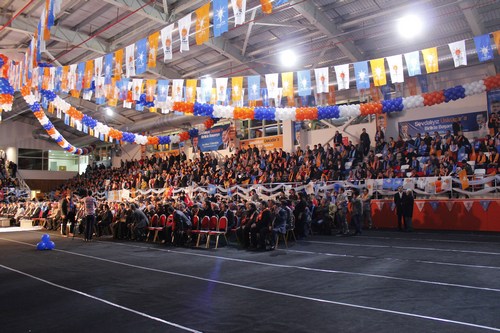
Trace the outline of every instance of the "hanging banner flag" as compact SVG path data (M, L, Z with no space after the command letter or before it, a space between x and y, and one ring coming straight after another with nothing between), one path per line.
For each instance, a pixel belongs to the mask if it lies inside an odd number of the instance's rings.
M94 60L94 76L95 78L99 78L102 74L103 64L103 57L99 57Z
M410 96L414 96L417 95L417 78L415 77L410 77L412 78L408 78L407 81L406 81L409 93Z
M164 53L164 62L165 62L172 59L173 52L172 47L172 32L174 27L174 23L170 25L161 30L161 37Z
M100 105L105 103L105 98L104 81L104 77L97 77L95 80L95 100L96 104Z
M375 86L382 86L387 84L386 76L385 63L384 58L378 58L380 59L376 59L370 60L370 66L371 68L373 81Z
M136 101L140 100L140 97L143 91L143 79L133 79L132 82L132 100Z
M249 95L248 99L253 101L261 98L261 93L260 95L261 90L260 85L260 76L256 75L257 76L249 76L247 77L248 95Z
M269 105L269 98L268 89L266 88L262 88L260 93L262 97L262 103L264 107L268 107Z
M221 101L222 102L226 101L226 94L228 78L216 78L216 81L217 101Z
M304 70L302 71L298 71L297 74L298 92L299 96L303 97L307 96L312 95L311 80L310 71L308 70Z
M452 210L454 205L454 201L447 200L446 202L445 200L445 204L449 212L453 211Z
M152 102L154 101L154 97L156 90L156 80L152 79L148 79L147 81L146 79L146 102Z
M276 7L286 3L290 0L275 0L274 2L274 6Z
M350 74L349 71L349 64L343 64L345 65L340 65L334 66L335 71L336 75L338 90L342 90L349 89ZM317 94L321 92L318 87L317 92ZM316 80L318 83L317 78L317 74L316 76ZM327 92L328 90L324 91Z
M466 51L465 40L454 42L448 44L453 58L455 67L464 66L468 65L467 64L467 56Z
M465 169L462 169L458 174L461 184L462 190L467 190L465 189L469 188L469 181L467 175L467 173Z
M465 201L463 202L465 209L466 207L467 212L469 212L472 207L474 202L472 201Z
M272 12L272 5L270 0L260 0L261 8L263 13L266 14L271 14Z
M489 34L485 34L483 35L474 37L474 41L476 49L477 54L480 62L488 61L489 60L493 59L493 52L491 47L490 38Z
M115 57L114 76L115 80L120 80L123 72L122 70L123 64L123 56L124 54L123 49L121 49L114 52Z
M422 93L426 93L429 91L428 87L428 83L427 76L425 75L419 75L417 77L421 90Z
M420 58L420 52L418 51L413 51L415 52L406 53L404 54L405 60L407 65L408 75L411 76L421 75Z
M322 68L314 69L315 73L316 89L316 93L319 94L324 93L328 93L329 89L329 69L328 67L324 67Z
M213 23L214 37L220 37L223 33L228 31L228 0L213 0Z
M368 62L366 61L361 61L363 62L358 62L353 64L355 73L356 83L357 90L369 89L370 87L369 77Z
M191 13L188 14L178 21L178 27L180 39L180 50L181 54L184 51L189 51L189 37L191 22Z
M136 61L135 72L137 75L141 74L145 72L147 68L147 58L148 54L147 49L147 39L145 38L140 40L136 43L136 47L135 60Z
M126 77L134 76L136 75L135 70L135 44L130 44L132 45L127 46L125 51L126 67Z
M169 80L158 80L158 90L157 101L160 102L167 102L169 86Z
M484 212L488 211L489 206L491 202L490 200L481 200L480 203L484 211Z
M328 99L328 103L329 105L333 105L336 104L336 99L335 90L334 86L330 86L329 88Z
M426 69L427 74L437 72L439 71L438 60L438 56L437 49L438 48L435 47L431 48L425 49L421 51L424 59L424 62Z
M64 92L68 92L69 90L69 86L68 82L69 78L69 66L63 66L62 72L61 83L61 91Z
M500 54L500 30L492 33L494 41L498 54Z
M86 89L90 89L94 72L94 61L90 60L88 60L85 65L85 72L83 82L83 88Z
M209 102L211 98L213 85L213 79L211 78L203 78L205 79L201 79L201 90L202 94L199 97L204 103Z
M266 85L268 93L269 98L275 99L275 101L278 97L278 79L279 77L277 73L272 73L274 74L267 74L265 75Z
M293 76L293 72L287 72L281 74L282 82L282 89L283 87L282 96L284 97L288 97L293 98L294 96Z
M246 6L246 0L231 0L231 2L233 10L235 23L235 26L239 25L244 24L245 20Z
M155 32L148 37L148 45L149 49L148 54L148 65L147 63L148 68L155 68L156 66L157 51L158 47L159 32Z
M200 45L209 40L209 28L210 22L209 17L210 5L210 1L208 3L199 8L195 11L196 15L196 28L195 33L196 45Z
M75 89L79 91L82 90L83 84L83 80L85 73L85 63L82 62L77 65L76 80L76 85Z
M57 92L61 91L62 83L63 71L63 67L57 67L55 74L55 84L54 88L55 92Z
M113 54L107 54L104 58L104 83L105 85L109 85L111 83L111 79L113 66Z
M232 91L232 102L235 103L242 101L243 97L243 77L234 77L231 79Z
M382 211L384 204L384 202L382 201L376 201L376 205L379 211Z
M182 79L175 79L177 80L172 80L172 98L174 102L178 102L182 101L183 97L183 92L184 80Z
M386 58L388 63L391 80L392 83L400 83L404 82L404 70L402 56L401 54L399 55L391 56Z
M437 201L431 201L429 202L434 212L436 211L439 205L439 202Z
M196 95L197 81L196 79L188 79L190 80L186 80L186 102L193 103L194 103L196 99Z
M415 201L415 203L419 211L420 212L421 212L425 204L425 201Z

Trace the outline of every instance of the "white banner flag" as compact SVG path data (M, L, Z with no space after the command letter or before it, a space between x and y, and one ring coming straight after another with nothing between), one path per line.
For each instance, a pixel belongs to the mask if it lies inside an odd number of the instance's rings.
M391 82L394 83L400 83L404 82L404 72L402 55L401 54L399 55L391 56L386 58L389 66L390 72Z
M316 86L316 93L328 93L329 91L329 67L326 67L322 68L314 69L315 74Z
M349 82L350 78L349 71L349 64L346 64L342 65L334 66L335 69L337 82L338 86L338 90L350 89L349 88Z
M376 205L379 211L382 211L384 204L384 202L382 201L378 201L377 200Z
M177 80L172 80L172 98L174 102L178 102L182 100L183 98L183 90L184 80L182 79L175 79Z
M270 98L272 98L276 100L278 96L278 79L279 75L278 73L274 73L272 74L267 74L265 75L266 85L268 92L269 99Z
M52 91L54 90L55 84L55 74L56 68L54 67L50 67L49 74L50 74L49 81L48 89ZM15 73L14 74L10 74L15 78Z
M425 201L415 201L415 203L419 211L421 212L425 204Z
M96 79L100 77L102 74L103 61L103 57L99 57L94 60L94 75Z
M143 83L143 79L133 79L132 82L132 99L136 101L140 100L140 96L141 96L143 90L142 87Z
M227 88L228 78L216 78L216 85L217 97L217 101L225 102L227 100L227 96L226 91L227 93Z
M465 209L466 207L467 212L469 212L472 207L474 202L472 201L465 201L463 202Z
M135 76L135 43L126 47L125 53L126 55L126 77Z
M172 53L173 55L172 46L172 32L174 27L174 23L170 25L161 30L161 37L162 45L164 53L164 62L165 62L172 59Z
M463 41L460 41L448 44L453 58L455 67L464 66L468 65L467 64L467 58L466 51L465 40L461 40Z
M72 90L76 89L76 74L77 64L71 64L69 68L68 79L68 90Z
M235 26L243 24L245 21L246 4L246 0L231 0L231 2L233 10L235 23Z
M185 51L189 51L189 37L191 22L191 16L192 12L178 21L178 27L180 39L180 52Z

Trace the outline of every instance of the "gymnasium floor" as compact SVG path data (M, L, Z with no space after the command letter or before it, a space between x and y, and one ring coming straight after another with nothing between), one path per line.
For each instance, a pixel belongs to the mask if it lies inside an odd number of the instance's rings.
M500 234L488 234L419 232L366 231L358 237L315 236L272 252L253 252L240 250L234 244L215 250L176 248L149 243L121 242L104 239L85 244L80 238L63 238L54 233L50 234L57 247L52 251L37 251L35 246L44 231L25 231L21 232L0 233L0 304L1 332L292 332L475 332L500 331Z

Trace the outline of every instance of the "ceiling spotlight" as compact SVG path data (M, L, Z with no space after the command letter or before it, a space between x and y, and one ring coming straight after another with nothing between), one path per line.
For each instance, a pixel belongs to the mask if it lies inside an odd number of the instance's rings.
M423 28L423 24L422 20L418 16L410 14L405 16L401 18L397 21L397 26L399 34L403 37L409 39L413 38L417 36L421 33Z
M112 116L114 113L113 109L109 107L105 108L106 113L108 116Z
M297 56L294 51L290 50L286 50L280 53L280 61L281 65L287 67L291 67L295 65L297 61Z

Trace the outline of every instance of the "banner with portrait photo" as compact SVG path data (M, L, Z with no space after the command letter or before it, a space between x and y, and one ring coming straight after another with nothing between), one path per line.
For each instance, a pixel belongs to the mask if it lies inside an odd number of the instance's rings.
M436 131L441 135L445 134L448 130L453 133L453 123L458 122L465 135L469 137L483 137L488 134L487 113L485 110L480 112L476 112L464 114L424 119L399 122L398 125L399 132L404 141L415 137L417 133L423 134L427 132L432 135Z
M229 124L213 127L203 132L201 132L197 138L195 136L192 140L193 147L198 147L200 151L205 152L217 150L230 149L235 147L236 132L234 127Z

